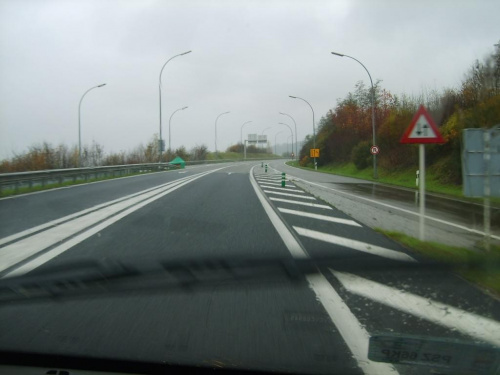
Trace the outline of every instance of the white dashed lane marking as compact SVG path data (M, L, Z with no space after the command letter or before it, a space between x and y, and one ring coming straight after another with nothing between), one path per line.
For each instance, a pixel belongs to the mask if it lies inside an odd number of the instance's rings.
M320 208L324 209L333 210L330 206L319 204L307 202L297 201L286 199L270 197L269 199L272 201L279 202L288 203L298 205Z
M316 200L316 198L310 196L306 196L302 195L294 194L279 192L272 191L268 190L264 190L264 192L268 194L272 194L290 197L304 199L312 200Z
M350 239L308 229L300 227L293 226L294 229L299 235L317 240L345 247L355 250L383 257L400 261L408 261L415 262L415 259L404 253L360 241Z
M286 191L297 193L304 194L304 191L299 190L290 188L282 188L274 187L271 185L261 183L260 186L267 189L271 189L275 190Z
M278 207L278 210L283 213L299 216L320 220L341 224L349 225L353 226L362 227L362 226L353 220L345 219L334 217L323 215L311 213L299 211Z
M420 296L375 282L349 273L340 272L330 269L333 274L349 292L353 293L396 309L451 329L460 331L479 340L487 341L493 345L500 346L500 323L490 319Z

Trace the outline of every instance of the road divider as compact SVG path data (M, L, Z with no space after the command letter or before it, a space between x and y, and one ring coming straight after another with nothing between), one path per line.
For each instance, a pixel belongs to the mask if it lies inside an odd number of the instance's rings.
M323 306L349 348L357 363L364 373L377 375L398 374L395 368L389 364L373 362L367 358L368 352L369 334L357 319L345 303L337 292L322 274L311 275L306 277L310 287L315 294L318 300ZM254 167L252 167L249 178L251 183L258 198L276 230L294 258L309 258L309 256L304 248L275 211L261 190L253 174ZM291 202L295 202L271 197L269 200ZM298 202L307 205L313 205L312 203L304 202ZM331 210L331 206L319 205L327 208Z

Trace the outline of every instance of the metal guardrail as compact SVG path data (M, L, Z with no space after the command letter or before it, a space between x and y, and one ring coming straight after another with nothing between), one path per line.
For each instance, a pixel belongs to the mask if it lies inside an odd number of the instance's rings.
M145 164L137 164L95 167L75 168L46 170L0 174L0 197L5 190L14 190L17 192L22 188L32 188L36 186L58 185L61 186L66 182L71 181L74 183L79 182L87 182L92 179L112 177L118 177L135 173L147 173L178 168L178 166L168 163L149 163ZM244 161L241 159L220 159L214 160L185 161L186 165L211 164ZM269 160L269 158L263 159L248 159L247 157L246 161L259 160Z
M35 186L40 186L44 187L51 184L62 185L66 182L71 181L74 183L81 181L86 182L93 178L93 179L112 177L117 177L135 173L145 173L160 170L167 170L177 167L168 163L150 163L146 164L138 164L111 166L76 168L60 169L0 174L0 196L5 189L12 189L18 192L20 188L32 188Z

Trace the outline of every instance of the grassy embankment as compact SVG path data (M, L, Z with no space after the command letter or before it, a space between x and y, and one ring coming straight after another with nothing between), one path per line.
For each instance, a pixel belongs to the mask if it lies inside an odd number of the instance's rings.
M452 263L457 263L456 272L464 278L500 297L500 246L491 245L490 251L481 250L481 251L464 248L450 246L433 242L422 241L398 232L388 231L376 228L377 231L401 244L412 251L422 255L427 258L441 262Z

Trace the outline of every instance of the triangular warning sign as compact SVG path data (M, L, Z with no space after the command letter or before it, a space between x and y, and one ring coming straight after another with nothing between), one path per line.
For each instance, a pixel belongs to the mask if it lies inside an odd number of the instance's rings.
M421 105L412 120L400 141L400 143L415 143L419 144L430 143L443 143L447 142L443 138L434 122L423 105Z

